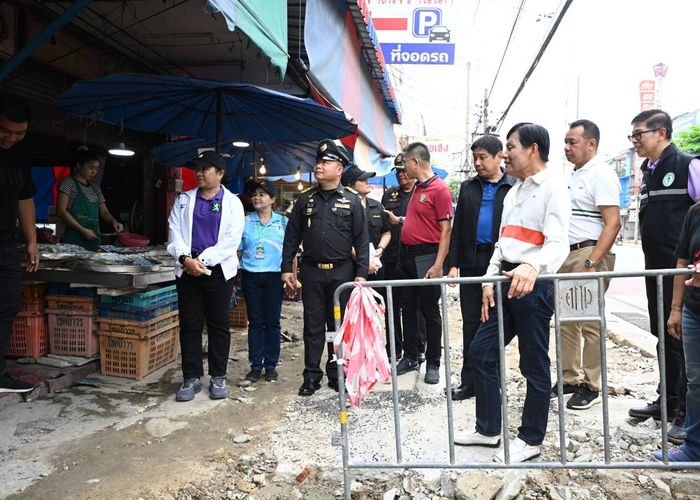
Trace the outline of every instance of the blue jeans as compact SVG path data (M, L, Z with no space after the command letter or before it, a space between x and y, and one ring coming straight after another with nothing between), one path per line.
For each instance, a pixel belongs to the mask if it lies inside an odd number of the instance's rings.
M505 341L507 346L517 334L520 358L519 367L528 384L518 437L529 445L540 445L545 437L549 409L551 384L549 349L549 323L554 310L553 283L537 281L531 293L520 299L507 299L508 282L503 284L503 313ZM496 308L491 308L488 321L480 326L469 349L469 363L472 368L476 397L476 431L484 435L493 436L500 434L502 425L500 395L498 321Z
M271 369L276 367L280 356L281 329L280 324L281 309L283 294L283 285L280 272L249 272L244 270L242 277L242 288L245 299L249 323L248 332L249 361L253 370Z
M686 454L694 460L700 461L700 315L692 312L685 306L682 312L682 337L686 368L687 384L685 429L687 436L682 447Z

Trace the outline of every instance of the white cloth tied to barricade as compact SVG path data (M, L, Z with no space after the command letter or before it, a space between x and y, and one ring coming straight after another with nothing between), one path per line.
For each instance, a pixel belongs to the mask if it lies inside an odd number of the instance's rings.
M346 306L344 319L334 341L334 348L336 353L342 342L343 367L345 378L345 386L352 408L359 408L363 398L367 396L377 382L386 383L391 377L390 366L382 335L380 318L385 314L385 307L383 297L370 287L356 283Z

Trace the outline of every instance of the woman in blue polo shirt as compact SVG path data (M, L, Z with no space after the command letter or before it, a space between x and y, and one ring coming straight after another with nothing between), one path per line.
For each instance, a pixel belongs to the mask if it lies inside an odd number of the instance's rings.
M272 211L278 192L273 184L261 181L253 189L251 199L255 212L245 217L245 225L240 247L242 274L242 288L245 299L249 322L248 336L249 358L251 369L246 375L246 379L252 382L258 381L264 368L266 381L272 381L278 378L276 367L279 360L281 336L280 318L283 293L281 277L282 248L287 222L287 218Z

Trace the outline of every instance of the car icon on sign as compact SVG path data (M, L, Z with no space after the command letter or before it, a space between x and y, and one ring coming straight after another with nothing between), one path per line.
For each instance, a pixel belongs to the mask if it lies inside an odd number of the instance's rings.
M450 30L445 26L440 25L436 25L431 28L429 35L429 42L432 42L436 40L443 40L449 43L450 39Z

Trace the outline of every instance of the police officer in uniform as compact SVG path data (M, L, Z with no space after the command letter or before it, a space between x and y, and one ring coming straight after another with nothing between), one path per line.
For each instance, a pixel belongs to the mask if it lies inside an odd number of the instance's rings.
M398 184L387 189L382 198L382 204L385 208L385 212L391 225L391 241L383 253L384 279L389 280L405 279L405 276L399 265L399 257L401 230L405 219L408 203L415 188L416 180L411 178L406 174L403 160L403 156L400 152L394 159L394 169ZM400 298L405 288L396 287L392 289L393 299L394 334L397 360L401 358L403 353L403 340ZM426 344L425 327L425 320L419 309L416 316L418 324L419 340L419 361L423 362ZM389 328L387 313L386 318L387 323L386 330L388 336ZM387 351L390 355L389 341L387 336ZM382 289L382 294L386 297L386 289Z
M350 162L348 154L344 147L331 140L324 140L319 143L314 173L318 184L301 194L290 215L283 246L282 265L282 279L290 289L296 289L296 277L292 272L292 262L302 242L303 249L300 279L303 285L305 367L303 372L304 380L299 390L299 396L311 396L320 388L323 375L320 365L325 339L325 331L334 331L333 295L338 285L351 281L364 281L368 275L369 253L369 239L365 211L358 196L342 186L340 182L344 166ZM333 359L333 343L328 343L328 360L325 367L329 387L338 390L337 366ZM351 260L354 247L356 260ZM340 303L345 304L348 293Z
M372 189L367 179L376 176L375 172L364 171L352 163L345 171L341 178L341 183L359 196L366 211L370 244L374 245L375 253L369 264L369 281L384 279L384 266L378 268L375 264L376 260L382 260L383 254L391 239L391 226L385 213L383 205L378 201L368 197Z

